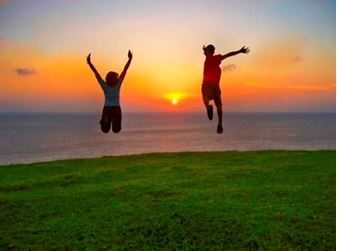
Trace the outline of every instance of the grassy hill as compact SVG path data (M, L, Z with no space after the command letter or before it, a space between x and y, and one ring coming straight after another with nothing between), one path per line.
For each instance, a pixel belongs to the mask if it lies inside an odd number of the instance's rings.
M31 164L4 166L0 166L0 249L36 249L40 248L73 249L110 249L145 250L158 249L171 250L274 249L292 249L335 250L335 203L336 151L259 151L250 152L166 153L70 160Z

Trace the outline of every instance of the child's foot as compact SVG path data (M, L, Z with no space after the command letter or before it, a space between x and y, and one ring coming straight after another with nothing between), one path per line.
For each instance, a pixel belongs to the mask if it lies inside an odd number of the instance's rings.
M208 119L211 120L213 119L213 106L212 105L208 105L207 110Z
M217 132L218 134L222 134L223 133L223 129L222 125L219 124L217 127Z

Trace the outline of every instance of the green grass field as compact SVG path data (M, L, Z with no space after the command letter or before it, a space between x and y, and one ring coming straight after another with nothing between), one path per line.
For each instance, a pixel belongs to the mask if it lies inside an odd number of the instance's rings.
M260 151L252 152L167 153L59 161L22 165L0 166L0 250L13 249L67 249L78 249L177 250L243 250L247 249L288 250L335 250L335 209L336 151Z

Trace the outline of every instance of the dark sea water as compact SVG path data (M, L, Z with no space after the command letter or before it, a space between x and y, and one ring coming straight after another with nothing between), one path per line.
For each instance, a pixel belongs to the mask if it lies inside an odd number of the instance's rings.
M208 121L205 113L144 113L124 114L122 132L118 134L102 134L99 125L100 114L63 114L29 113L22 114L16 113L1 113L0 118L0 165L12 163L23 163L72 158L95 157L107 155L120 155L153 152L196 151L252 150L269 149L303 149L307 150L326 149L335 149L336 143L336 115L332 114L248 113L232 113L224 114L224 132L221 136L216 133L216 120Z

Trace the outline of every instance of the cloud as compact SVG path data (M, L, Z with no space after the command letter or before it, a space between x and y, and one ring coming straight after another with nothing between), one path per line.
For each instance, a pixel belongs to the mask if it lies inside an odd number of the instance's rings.
M228 65L224 65L222 68L223 72L232 71L235 69L236 69L236 65L234 64L226 64Z
M0 0L0 7L8 3L8 0Z
M302 39L296 38L287 37L285 38L280 38L266 41L257 48L254 58L257 65L275 69L276 67L280 68L293 67L302 63L305 59L305 51L307 47L306 43Z
M299 56L295 56L293 60L293 63L298 63L302 61L302 60L301 56L297 55Z
M27 76L36 74L36 73L35 69L31 68L16 68L15 71L18 75L23 76Z
M5 49L3 47L3 45L7 45L7 46L11 43L13 42L8 38L0 35L0 43L2 47L3 48L0 48L1 49Z

